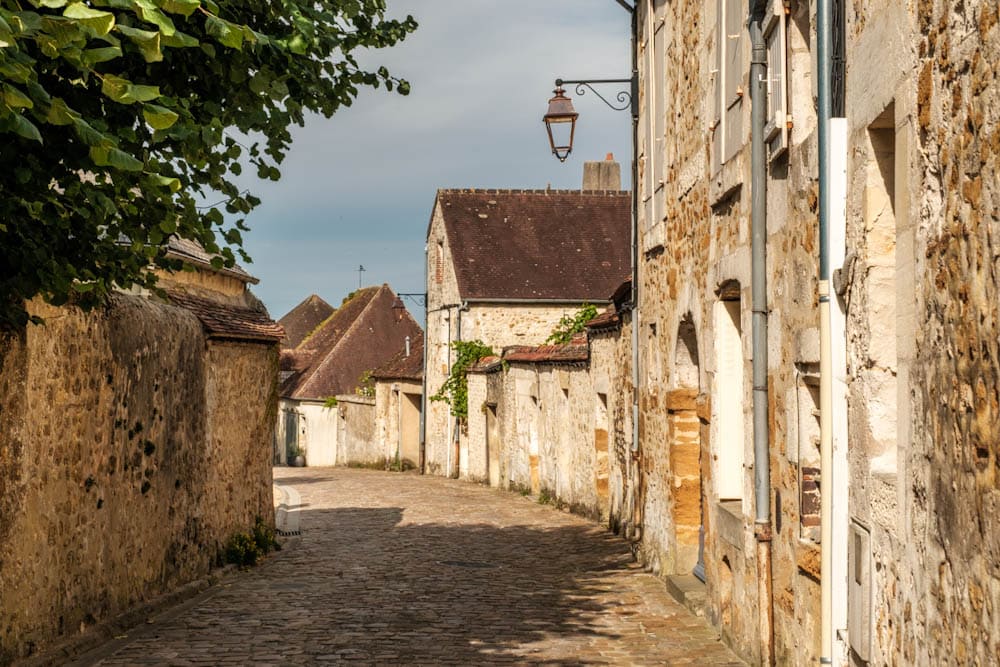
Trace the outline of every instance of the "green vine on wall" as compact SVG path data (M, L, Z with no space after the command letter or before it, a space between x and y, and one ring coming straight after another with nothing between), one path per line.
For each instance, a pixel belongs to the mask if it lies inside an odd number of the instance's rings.
M446 401L451 407L451 414L464 420L468 415L468 388L466 372L468 368L483 358L495 355L493 349L479 340L470 341L452 341L451 347L457 354L457 358L451 369L450 374L436 394L430 397L431 401Z
M570 342L574 334L584 331L586 323L598 316L598 311L596 306L585 303L574 315L564 315L546 340L546 343L563 344Z

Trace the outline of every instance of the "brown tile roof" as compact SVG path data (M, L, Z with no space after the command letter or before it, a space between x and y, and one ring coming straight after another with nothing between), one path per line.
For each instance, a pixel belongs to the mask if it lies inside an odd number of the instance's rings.
M592 330L614 328L620 326L621 319L612 305L602 313L585 323L586 328Z
M257 285L260 281L238 265L228 268L215 269L212 265L212 259L218 255L209 254L198 242L188 239L183 239L172 235L168 240L167 249L167 255L184 261L210 269L217 272L235 277L245 282Z
M576 363L589 361L589 347L586 334L582 333L575 335L569 343L553 345L529 346L515 346L504 349L503 361L514 362L541 363Z
M438 190L437 203L441 209L462 298L467 300L514 299L531 299L604 302L630 271L630 192L621 191L519 190Z
M404 348L406 335L412 340L422 332L407 310L401 313L392 307L398 298L388 286L363 288L333 313L286 358L284 370L293 372L282 384L280 394L285 398L319 400L339 394L353 393L363 373L380 367Z
M195 314L201 322L209 338L230 339L276 343L283 337L284 331L280 325L271 320L266 311L258 311L222 303L175 290L167 290L167 296L173 304L186 309Z
M423 333L421 332L410 339L410 355L406 355L405 345L393 358L374 371L373 376L379 379L397 379L420 380L423 376Z
M468 367L468 372L489 372L498 369L502 366L502 360L500 356L492 355L483 358Z
M282 348L295 348L326 319L336 310L329 304L317 295L313 294L297 305L278 321L284 329L287 335L282 342Z

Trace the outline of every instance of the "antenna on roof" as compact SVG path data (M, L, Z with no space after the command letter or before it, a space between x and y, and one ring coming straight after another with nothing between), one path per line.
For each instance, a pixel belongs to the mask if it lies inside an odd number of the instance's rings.
M363 265L359 265L358 271L359 275L359 285L358 289L360 290L362 287L362 275L366 270Z

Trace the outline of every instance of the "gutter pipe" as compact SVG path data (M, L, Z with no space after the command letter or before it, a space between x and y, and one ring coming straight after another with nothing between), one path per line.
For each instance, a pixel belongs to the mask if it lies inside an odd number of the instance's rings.
M829 665L833 662L832 602L832 502L833 498L832 401L832 363L828 221L830 206L830 179L829 175L831 99L831 0L817 0L817 68L818 108L819 252L818 293L820 317L820 410L821 488L821 665Z
M428 346L428 334L427 330L429 322L428 289L429 253L429 246L425 244L425 276L424 305L423 360L421 407L419 418L419 455L418 468L421 474L425 474L426 428L426 414L429 403L427 392Z
M453 441L452 446L449 452L448 471L448 476L457 479L460 475L460 433L461 427L459 418L455 416L453 427ZM469 310L469 305L467 301L463 301L456 309L457 318L456 325L456 341L462 341L462 312ZM449 374L451 369L450 362L451 352L449 350Z
M756 541L759 626L761 654L760 664L774 665L773 605L771 567L771 541L772 537L769 429L768 415L768 320L766 260L767 227L766 212L766 157L764 137L767 71L767 49L762 30L765 6L763 2L752 0L748 25L752 49L750 73L751 101L751 159L752 171L751 194L752 318L753 427L755 512L754 534Z

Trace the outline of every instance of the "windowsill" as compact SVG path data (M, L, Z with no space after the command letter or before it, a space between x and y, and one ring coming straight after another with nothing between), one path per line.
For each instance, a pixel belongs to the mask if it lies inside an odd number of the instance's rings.
M742 551L744 539L745 526L741 499L719 501L716 505L717 511L717 532L719 537L736 548Z

